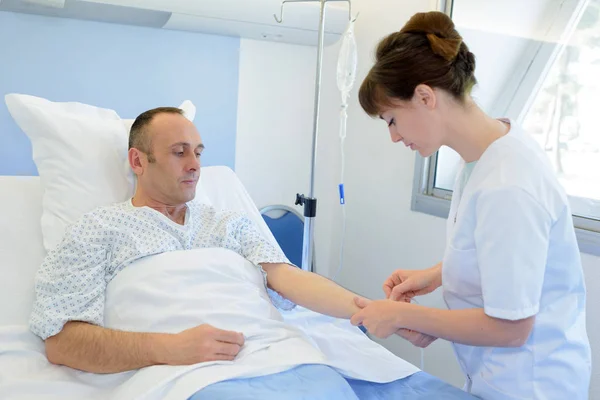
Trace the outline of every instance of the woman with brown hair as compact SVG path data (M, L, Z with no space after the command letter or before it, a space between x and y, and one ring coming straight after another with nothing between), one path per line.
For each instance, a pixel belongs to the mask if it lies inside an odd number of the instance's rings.
M359 96L360 104L369 115L379 117L387 123L393 143L401 142L427 158L445 145L456 151L464 161L454 189L447 231L447 248L442 262L428 270L396 270L384 284L387 300L376 301L356 300L362 310L351 319L355 325L364 325L374 336L385 337L396 333L422 348L438 338L451 341L467 381L466 390L485 399L587 399L591 368L591 354L585 326L585 287L581 263L568 200L541 148L513 120L492 118L479 108L470 95L475 83L475 59L449 17L440 12L418 13L399 31L382 40L377 49L375 64L362 84ZM432 292L441 286L448 311L411 304L409 299Z

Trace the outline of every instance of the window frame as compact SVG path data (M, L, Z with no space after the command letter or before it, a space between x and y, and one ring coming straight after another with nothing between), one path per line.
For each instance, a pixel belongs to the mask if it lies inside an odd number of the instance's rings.
M494 106L493 115L513 115L518 112L518 121L522 121L534 98L530 93L537 93L537 89L541 86L547 73L559 55L563 46L559 43L543 43L533 43L527 54L533 55L529 59L525 58L520 67L521 73L514 74L512 80L506 85L505 89ZM416 153L415 162L411 210L447 219L449 214L452 191L435 187L438 153L426 158ZM575 229L580 251L589 254L600 256L600 220L573 215ZM564 22L560 25L568 28L573 24L577 14L587 5L587 0L573 0L562 16ZM455 0L438 0L438 9L451 16Z

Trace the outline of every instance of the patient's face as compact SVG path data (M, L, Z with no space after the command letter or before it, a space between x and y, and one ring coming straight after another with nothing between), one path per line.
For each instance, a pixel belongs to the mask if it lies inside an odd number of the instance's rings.
M199 133L193 123L183 116L176 114L159 114L153 119L148 128L148 133L151 139L151 146L154 162L145 162L142 175L138 177L138 184L143 186L143 191L154 200L169 205L180 205L189 201L195 197L196 187L200 173L200 156L204 148Z

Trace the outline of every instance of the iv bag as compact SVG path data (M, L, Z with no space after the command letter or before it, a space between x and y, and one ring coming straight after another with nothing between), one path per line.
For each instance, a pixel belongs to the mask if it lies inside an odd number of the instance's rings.
M354 84L356 78L357 62L357 47L354 34L354 19L349 24L342 38L342 42L338 59L337 72L337 86L341 93L344 105Z

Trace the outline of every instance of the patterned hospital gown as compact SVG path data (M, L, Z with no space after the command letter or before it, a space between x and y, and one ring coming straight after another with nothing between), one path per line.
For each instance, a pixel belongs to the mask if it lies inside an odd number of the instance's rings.
M36 276L36 297L30 321L31 331L44 339L59 333L67 321L80 321L102 326L104 321L105 293L107 285L123 268L142 257L172 251L212 247L225 248L236 252L260 268L260 263L290 263L280 249L272 245L259 231L252 221L244 215L230 211L218 211L212 207L195 202L189 202L184 225L177 224L161 213L148 207L135 207L129 201L116 205L100 208L85 215L67 230L61 244L49 253ZM289 309L294 305L269 289L272 301L278 308Z

